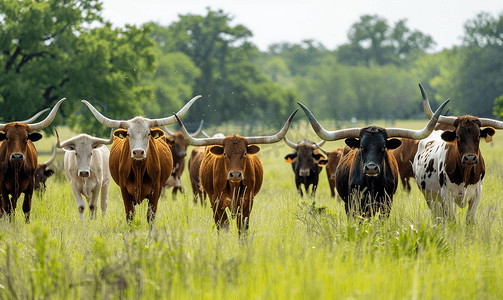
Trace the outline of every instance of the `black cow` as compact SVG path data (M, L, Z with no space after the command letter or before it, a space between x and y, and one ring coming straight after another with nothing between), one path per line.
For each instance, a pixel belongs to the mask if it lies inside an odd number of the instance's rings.
M318 149L326 142L322 140L320 143L316 144L306 139L303 140L297 144L290 141L285 137L284 139L287 144L295 150L294 152L285 156L285 160L287 163L291 163L295 178L296 187L301 197L303 197L302 184L304 185L304 188L307 194L310 185L312 185L311 196L314 197L315 195L319 179L319 174L324 163L320 163L320 160L326 158L321 154L320 154Z
M416 139L421 139L426 137L433 131L441 111L449 101L448 99L436 112L434 116L422 130L412 130L396 128L383 128L375 126L345 129L329 132L322 128L310 111L302 103L297 102L303 109L317 135L324 140L333 141L345 138L346 145L355 149L346 154L342 159L336 171L336 188L345 205L345 209L348 216L357 215L368 218L379 213L381 217L387 217L390 212L394 194L398 184L398 166L396 160L389 150L396 149L401 145L401 141L391 137L400 137Z

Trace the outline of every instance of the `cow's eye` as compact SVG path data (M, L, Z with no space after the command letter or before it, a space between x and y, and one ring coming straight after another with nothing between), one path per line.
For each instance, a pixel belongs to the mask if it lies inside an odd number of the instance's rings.
M223 152L225 153L223 153L224 157L227 157L227 153Z

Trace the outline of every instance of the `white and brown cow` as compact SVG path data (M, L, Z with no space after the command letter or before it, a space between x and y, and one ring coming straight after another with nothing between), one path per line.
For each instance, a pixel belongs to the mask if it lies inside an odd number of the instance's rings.
M466 218L466 223L474 223L477 209L481 196L483 179L485 174L485 165L479 146L480 139L484 138L487 143L491 141L496 129L503 129L503 123L495 120L467 116L451 117L440 116L438 123L454 126L452 130L436 130L427 138L420 141L413 165L413 170L417 184L424 195L427 203L431 210L433 217L437 220L455 220L454 202L463 209L468 204L468 210ZM426 114L429 119L431 115L431 110L427 96L422 86L420 85Z

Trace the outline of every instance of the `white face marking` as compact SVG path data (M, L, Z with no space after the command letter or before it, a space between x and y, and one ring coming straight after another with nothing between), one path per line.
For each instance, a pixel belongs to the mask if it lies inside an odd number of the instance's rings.
M141 117L137 117L127 122L128 128L129 141L131 152L131 159L142 160L146 158L149 144L150 129L148 124L148 120Z

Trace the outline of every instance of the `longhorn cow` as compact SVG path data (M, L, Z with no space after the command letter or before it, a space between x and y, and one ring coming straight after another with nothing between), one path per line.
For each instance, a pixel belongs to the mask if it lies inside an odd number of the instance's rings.
M412 130L397 128L384 128L376 126L371 126L360 128L343 129L330 132L325 130L307 108L301 103L297 102L304 110L315 132L324 140L333 141L345 138L346 145L355 149L342 157L336 172L336 188L345 205L347 215L358 215L368 218L379 213L381 217L387 217L390 212L393 200L393 196L396 190L398 182L398 168L396 160L389 150L398 148L401 144L400 140L391 137L402 137L414 139L421 139L427 137L433 130L440 113L449 100L447 100L436 112L434 116L422 130Z
M107 127L118 128L114 133L114 139L110 153L109 165L112 178L120 187L125 207L126 220L130 225L134 216L134 206L141 203L143 199L148 198L147 222L152 226L157 209L158 200L160 196L162 187L167 182L173 167L173 159L169 147L163 138L164 132L158 126L173 124L177 121L174 116L158 119L147 119L139 116L126 121L108 119L86 101L82 100L88 107L100 123ZM185 105L178 113L181 118L200 96L196 96Z
M14 217L18 199L21 193L24 193L23 210L25 217L25 222L29 223L31 208L31 201L35 184L35 172L37 168L38 160L36 149L33 142L40 140L42 136L40 133L32 131L43 129L50 125L54 118L58 109L65 98L63 98L54 106L50 113L43 121L33 124L29 124L18 122L13 122L5 124L0 124L0 141L2 141L0 148L0 193L2 204L2 211L0 214L4 212L8 215L11 222Z
M259 144L269 144L277 142L284 137L297 110L289 118L281 130L273 136L244 137L235 134L222 138L194 138L189 135L179 118L175 115L185 138L190 145L199 146L206 146L203 159L200 168L199 178L204 191L208 194L213 211L214 219L217 228L229 229L229 221L225 209L229 209L233 218L236 217L237 225L239 234L247 233L250 215L254 199L261 187L263 179L263 166L257 154L260 150Z
M434 131L430 137L419 142L418 149L414 159L413 168L416 181L425 198L434 218L438 220L455 220L454 202L462 209L468 204L468 211L466 217L466 223L474 223L476 213L481 196L483 179L485 174L485 166L483 157L479 147L481 137L487 142L491 141L496 129L503 129L503 122L491 119L481 118L466 115L461 117L440 116L438 122L452 129ZM420 84L425 112L429 119L432 115L430 105L426 93Z

